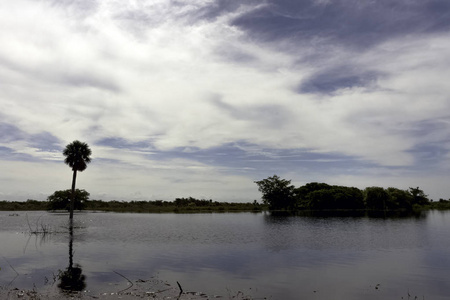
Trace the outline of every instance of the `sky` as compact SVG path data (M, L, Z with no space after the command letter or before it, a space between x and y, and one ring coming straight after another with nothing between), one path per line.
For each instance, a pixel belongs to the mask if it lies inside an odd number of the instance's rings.
M63 161L62 150L75 139L88 143L92 151L92 161L84 172L78 174L77 188L88 190L91 199L114 200L167 200L189 196L217 201L252 202L262 197L254 182L276 174L298 187L313 181L363 188L373 186L402 188L419 187L434 200L450 197L450 1L444 0L155 0L16 0L0 2L0 181L0 200L23 201L29 199L44 200L55 191L71 188L72 171Z

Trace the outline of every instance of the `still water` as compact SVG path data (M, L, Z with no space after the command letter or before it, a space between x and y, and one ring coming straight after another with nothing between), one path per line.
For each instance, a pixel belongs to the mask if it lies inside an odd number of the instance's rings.
M77 266L85 277L85 290L94 295L106 291L118 291L128 283L119 273L132 281L156 277L176 285L177 280L185 291L195 291L228 297L240 291L254 298L281 299L406 299L449 299L450 292L450 212L431 211L415 217L403 218L333 217L314 217L272 216L266 213L200 214L153 214L81 213L75 214L72 243L70 239L67 214L40 212L0 212L0 287L10 287L42 289L55 282L55 274L73 264ZM40 229L42 225L51 230L51 234L29 235L30 230ZM73 255L71 262L69 255L69 247Z

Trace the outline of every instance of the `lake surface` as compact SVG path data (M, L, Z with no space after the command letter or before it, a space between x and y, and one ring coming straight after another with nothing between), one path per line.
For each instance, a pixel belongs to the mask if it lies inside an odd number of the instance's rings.
M75 213L72 243L70 242L68 214L40 212L0 212L0 286L40 290L55 282L55 274L67 268L70 263L69 250L73 250L73 264L79 267L85 277L86 291L92 295L106 291L116 292L127 287L127 280L158 278L176 286L178 281L185 291L203 292L210 295L221 295L226 299L241 292L254 298L283 299L409 299L449 299L450 292L450 212L430 211L418 217L401 218L335 217L299 217L273 216L267 213L179 214ZM33 231L42 224L54 232L44 235L30 235L29 223Z

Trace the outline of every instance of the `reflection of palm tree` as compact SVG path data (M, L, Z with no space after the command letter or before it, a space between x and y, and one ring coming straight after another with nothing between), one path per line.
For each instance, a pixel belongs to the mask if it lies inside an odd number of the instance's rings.
M59 288L65 291L82 291L86 286L85 279L85 275L82 274L82 270L80 266L76 265L75 267L71 267L67 268L68 269L63 272L61 272L59 276L60 280L60 282L58 285Z
M64 291L79 291L83 290L86 286L85 282L86 278L82 273L81 267L79 264L73 265L73 224L71 219L69 227L70 238L69 243L69 266L65 271L61 271L59 274L60 284L59 282L58 287Z
M73 219L74 202L75 188L77 172L78 171L82 172L87 168L87 164L91 162L90 156L92 152L87 143L85 143L75 140L75 141L67 145L62 154L66 157L64 162L72 168L73 172L72 185L72 189L70 205L70 219Z

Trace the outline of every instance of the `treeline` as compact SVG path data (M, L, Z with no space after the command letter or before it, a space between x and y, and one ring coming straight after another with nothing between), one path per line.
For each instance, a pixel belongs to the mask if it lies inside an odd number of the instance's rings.
M75 210L86 210L120 212L133 212L152 213L175 212L183 213L200 212L228 212L251 211L257 212L265 210L304 211L345 210L390 211L404 210L408 211L422 209L439 209L443 210L450 209L450 200L440 199L436 201L431 200L419 187L403 190L396 188L368 187L363 190L353 187L340 186L314 182L298 187L291 185L291 180L285 180L276 175L255 182L262 193L262 205L256 201L244 203L222 202L204 199L197 199L192 197L184 198L177 198L173 201L156 200L152 201L112 201L90 200L88 191L75 189ZM39 201L31 199L22 202L16 201L0 201L0 211L51 210L69 210L69 202L71 190L56 191L44 201Z
M23 202L15 201L5 201L7 200L0 201L0 210L3 211L26 211L24 210L33 211L46 210L48 206L46 201L41 201L30 199L26 200L28 201L21 201Z
M368 210L379 211L410 210L427 208L450 209L450 201L441 199L437 203L429 200L428 197L419 187L406 190L390 187L386 189L381 187L368 187L363 190L353 187L330 185L323 183L312 182L300 187L296 187L292 185L290 180L282 179L276 175L256 182L262 195L263 202L268 205L269 210L288 210L292 211L301 210Z
M220 202L202 199L197 199L191 197L187 198L177 198L173 201L165 201L161 200L149 201L132 201L128 202L124 201L115 201L89 200L85 202L84 210L93 210L117 212L159 213L168 212L184 213L195 212L227 212L250 211L261 211L264 207L257 203L240 203Z
M83 210L121 212L154 213L174 212L179 213L210 212L223 212L260 211L264 210L266 206L261 204L256 201L245 203L221 202L203 199L197 199L192 197L184 198L177 198L173 201L165 201L161 200L149 201L120 201L114 200L110 201L94 200L89 199L90 194L86 191L77 189L75 191L74 204L75 210ZM20 202L0 201L0 210L5 211L45 210L53 211L60 210L69 210L70 202L71 190L63 190L61 191L56 191L46 199L48 201L39 201L30 199L25 202Z

